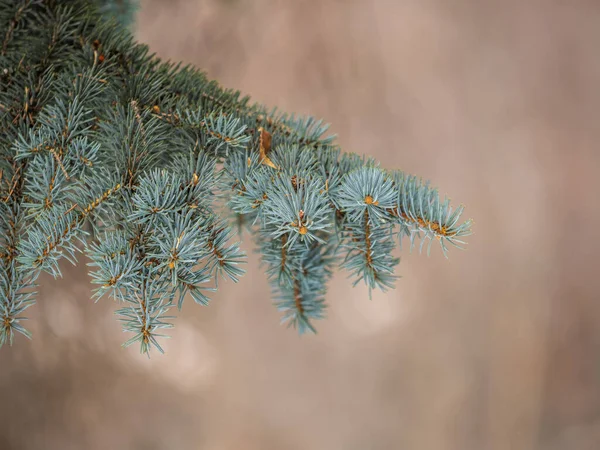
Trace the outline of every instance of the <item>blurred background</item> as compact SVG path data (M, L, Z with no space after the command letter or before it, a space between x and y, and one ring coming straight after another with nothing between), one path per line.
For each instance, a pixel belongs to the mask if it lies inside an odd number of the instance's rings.
M135 348L121 349L122 335L109 300L93 304L86 266L65 267L63 281L44 276L38 303L29 313L33 342L18 337L15 347L0 349L0 449L174 449L473 450L600 449L600 275L598 267L600 136L600 5L597 1L297 0L142 0L135 34L161 57L196 64L227 87L237 88L268 105L325 118L346 150L374 155L385 165L423 176L466 207L466 216L476 220L467 251L452 250L448 261L435 246L430 257L403 251L396 291L375 292L370 302L365 286L351 287L344 273L337 273L330 288L328 319L317 323L319 335L302 337L279 325L279 314L271 304L267 283L254 254L240 284L225 283L206 309L187 301L166 346L166 356L141 357Z

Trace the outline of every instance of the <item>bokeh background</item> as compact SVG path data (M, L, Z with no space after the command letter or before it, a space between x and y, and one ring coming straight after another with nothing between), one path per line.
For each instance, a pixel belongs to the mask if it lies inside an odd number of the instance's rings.
M590 450L600 448L600 273L598 266L600 135L600 5L597 1L313 0L142 0L135 34L161 57L197 64L226 86L238 88L260 102L327 119L346 150L374 155L386 166L425 176L465 207L476 223L466 251L453 251L447 261L436 247L430 257L403 251L397 290L368 296L365 286L351 288L344 272L336 275L329 291L329 319L318 323L318 336L301 336L279 325L279 314L271 304L267 283L254 255L240 284L225 283L208 308L186 303L163 356L141 357L136 348L120 349L123 337L108 299L92 304L86 266L66 267L62 281L44 277L38 304L30 312L34 341L19 339L14 347L0 349L0 449L207 449L307 449Z

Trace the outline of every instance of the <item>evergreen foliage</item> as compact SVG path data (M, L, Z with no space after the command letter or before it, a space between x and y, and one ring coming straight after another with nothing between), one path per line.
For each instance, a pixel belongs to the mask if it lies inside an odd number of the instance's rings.
M244 255L233 233L234 226L248 229L254 237L283 319L301 332L314 331L314 320L324 317L327 282L337 264L348 271L355 284L364 281L369 288L393 288L398 258L392 254L398 242L407 236L412 246L420 240L420 248L438 240L445 255L449 245L463 245L462 238L470 233L470 221L460 221L462 207L453 208L429 184L399 171L382 169L376 161L353 154L342 153L323 122L266 109L233 90L225 89L195 68L162 61L134 41L126 26L132 15L131 1L0 0L0 344L11 343L17 332L30 337L23 323L25 310L34 304L37 277L43 271L59 277L61 257L74 263L78 251L88 256L95 298L113 297L120 305L116 313L125 330L133 335L124 345L139 343L142 352L159 349L162 329L172 327L173 314L188 295L197 303L206 305L220 278L236 281L243 273Z

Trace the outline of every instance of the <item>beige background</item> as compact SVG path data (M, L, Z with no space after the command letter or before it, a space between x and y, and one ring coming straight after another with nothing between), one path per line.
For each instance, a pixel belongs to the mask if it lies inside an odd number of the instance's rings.
M252 255L248 273L239 284L225 283L208 309L187 302L167 345L167 356L144 359L135 349L121 350L122 336L110 300L92 304L85 267L66 268L63 281L44 277L38 305L29 313L35 340L0 350L0 449L322 449L583 450L600 448L600 275L598 264L600 137L600 3L592 1L305 0L205 0L171 1L143 0L137 30L138 37L162 57L194 63L227 86L235 87L272 106L326 118L346 150L375 155L386 165L427 177L454 199L465 204L476 224L467 251L453 251L447 262L436 247L430 257L403 252L397 289L368 298L366 287L351 288L343 273L337 274L329 292L329 319L318 323L319 335L301 337L278 325L279 315L271 305L268 286Z

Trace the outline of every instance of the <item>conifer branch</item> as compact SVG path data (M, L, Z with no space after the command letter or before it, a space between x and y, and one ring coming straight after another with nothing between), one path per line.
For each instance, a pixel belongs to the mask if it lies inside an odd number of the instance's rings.
M24 0L21 5L17 7L13 17L10 21L7 29L5 35L2 46L2 50L0 53L0 55L5 56L7 51L8 46L13 36L14 31L17 25L23 16L25 12L30 5L32 0Z
M58 256L57 251L59 247L70 243L74 233L80 231L83 223L92 212L113 195L121 189L121 184L116 185L107 190L83 207L79 213L75 214L72 210L62 211L53 211L39 220L37 226L28 232L27 240L22 244L18 259L25 271L29 268L38 269L42 268L49 263L53 274L58 275ZM72 254L72 248L66 249Z
M369 289L393 287L398 258L393 255L399 238L409 237L411 244L439 241L446 256L449 244L461 247L471 228L471 221L462 221L463 206L454 209L428 184L400 172L382 169L375 160L342 152L323 121L272 111L231 89L225 89L195 68L161 61L137 43L123 24L131 22L133 2L114 0L53 0L49 2L25 1L8 7L9 2L0 3L0 54L8 70L0 74L0 222L0 344L11 342L15 333L29 334L22 326L24 311L33 304L34 282L41 270L60 276L59 261L63 256L75 264L75 252L83 248L89 259L95 300L108 293L123 306L115 313L132 337L124 345L138 343L143 354L153 347L160 350L158 329L173 327L168 312L176 305L180 310L187 293L201 306L210 303L207 293L218 288L219 279L237 281L243 274L244 255L231 227L246 228L254 238L283 321L303 332L315 332L314 321L325 317L327 284L337 266L348 270L356 283L363 281Z

